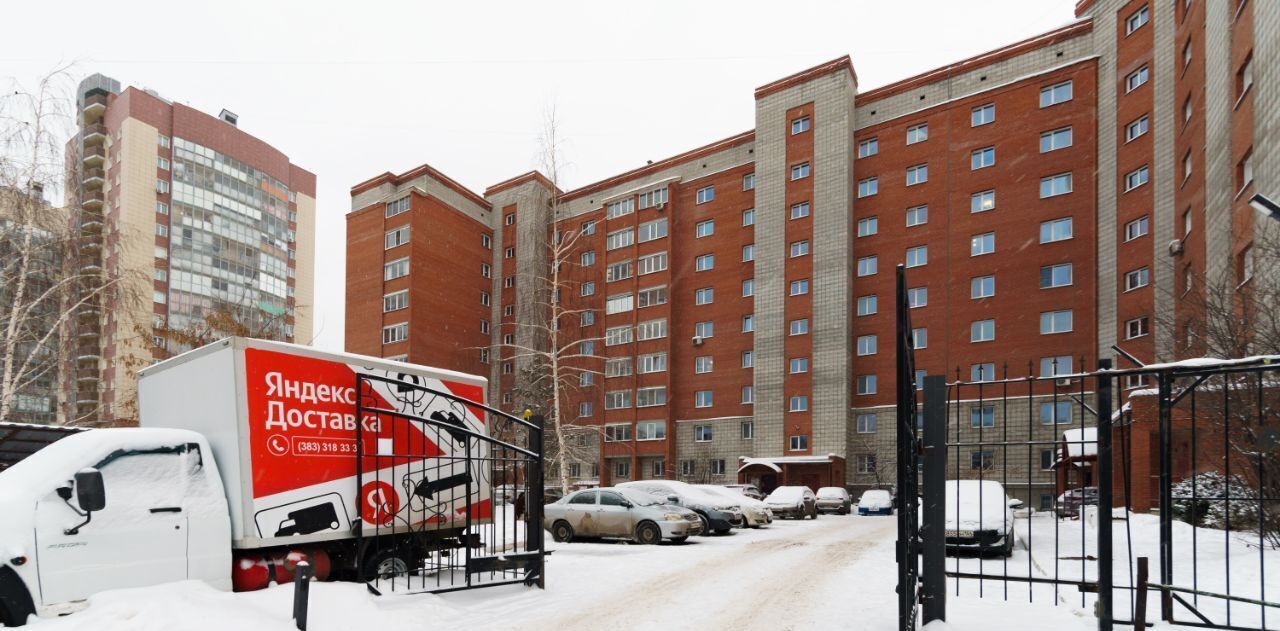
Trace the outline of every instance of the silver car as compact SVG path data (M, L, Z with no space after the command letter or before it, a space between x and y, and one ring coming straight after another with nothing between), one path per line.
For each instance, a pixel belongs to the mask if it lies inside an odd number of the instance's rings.
M642 544L655 544L665 539L681 543L690 536L700 534L703 529L702 521L697 513L681 507L665 504L658 498L643 492L621 488L603 488L578 491L544 507L544 528L550 531L556 541L567 542L579 537L595 537L629 539Z
M818 490L816 495L817 499L817 507L820 512L834 512L845 516L851 512L852 498L846 489L842 487L823 487Z
M762 501L756 500L741 493L736 490L723 486L708 484L697 484L696 487L703 490L726 499L739 507L743 516L742 528L758 528L772 522L772 512L766 507Z

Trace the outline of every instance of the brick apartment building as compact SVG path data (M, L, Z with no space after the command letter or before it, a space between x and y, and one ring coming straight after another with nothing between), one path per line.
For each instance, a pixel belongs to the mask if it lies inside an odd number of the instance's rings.
M1053 31L872 90L860 91L852 61L843 57L756 88L754 129L579 188L559 192L541 173L524 174L475 194L427 165L399 175L387 173L354 186L348 223L347 350L491 375L492 404L511 408L521 367L507 344L530 346L540 303L533 277L546 274L548 241L556 233L572 242L563 305L584 314L561 323L561 333L583 339L591 373L569 395L579 423L597 428L596 458L570 465L570 476L610 482L655 477L728 482L750 458L755 471L844 471L843 480L818 480L857 488L877 485L891 467L894 422L893 267L906 264L920 371L968 380L1062 373L1091 368L1116 345L1143 360L1198 354L1193 324L1169 332L1155 324L1184 317L1182 291L1196 291L1196 279L1229 272L1248 278L1256 212L1248 204L1256 178L1280 195L1276 107L1253 108L1256 99L1272 104L1280 87L1280 4L1251 1L1080 1L1076 20ZM986 428L1007 413L1040 421L1009 430L1024 438L1055 440L1058 425L1083 414L1071 403L1047 404L1055 384L1047 384L1017 411L976 409L961 432ZM1047 446L1007 456L1037 481L1024 499L1044 503L1055 485ZM1003 454L975 457L973 467L1000 466Z
M158 327L180 331L214 309L230 313L246 324L274 323L269 327L250 327L287 341L311 342L316 180L313 174L291 163L285 154L238 128L236 115L224 110L218 118L165 99L151 91L122 86L115 80L96 73L81 82L77 91L78 133L66 144L67 190L72 225L83 235L77 251L69 255L85 299L67 326L61 419L85 424L112 424L136 420L134 375L137 369L180 349L148 333Z

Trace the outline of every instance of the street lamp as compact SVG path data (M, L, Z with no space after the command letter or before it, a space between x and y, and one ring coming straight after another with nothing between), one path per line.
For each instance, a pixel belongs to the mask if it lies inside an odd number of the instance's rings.
M1249 201L1250 205L1258 211L1268 215L1273 219L1280 221L1280 205L1271 199L1259 193L1252 196Z

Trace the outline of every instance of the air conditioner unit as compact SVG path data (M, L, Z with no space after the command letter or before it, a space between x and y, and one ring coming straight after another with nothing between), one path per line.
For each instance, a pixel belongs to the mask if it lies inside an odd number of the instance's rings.
M1184 247L1183 242L1175 239L1169 243L1168 248L1170 256L1176 256L1180 255L1183 251Z
M1072 384L1073 380L1069 378L1060 378L1055 380L1056 386L1068 386Z
M703 344L704 338L701 336L693 336L692 340L693 346L699 346Z
M666 206L666 202L662 202L657 204L653 207L658 211L664 211Z

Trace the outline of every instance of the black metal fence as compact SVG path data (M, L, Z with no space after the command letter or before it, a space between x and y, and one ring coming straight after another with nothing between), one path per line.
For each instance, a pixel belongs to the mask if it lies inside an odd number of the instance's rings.
M543 586L544 557L542 515L544 493L541 418L521 419L452 393L449 389L362 373L357 378L359 429L356 442L357 480L362 504L356 532L360 578L376 591L440 592L516 583Z
M975 367L972 380L947 382L937 377L925 378L923 491L924 575L927 608L930 581L947 580L947 592L955 596L996 597L1092 608L1101 630L1156 617L1139 606L1148 591L1159 595L1159 618L1179 625L1248 630L1275 629L1280 587L1267 585L1280 571L1280 367L1272 357L1227 362L1201 361L1117 370L1103 359L1095 372L1072 372L1049 360L1035 376L986 375L987 367ZM1146 558L1155 559L1157 576L1139 581L1139 567ZM929 540L942 530L946 545L930 547ZM900 461L899 475L911 475Z
M904 267L900 264L896 270L896 336L897 431L896 444L897 477L896 496L899 500L897 515L897 537L895 550L898 566L898 610L900 631L914 631L917 627L919 604L919 551L920 547L918 509L918 478L920 446L916 423L917 411L914 352L910 314L908 306Z

